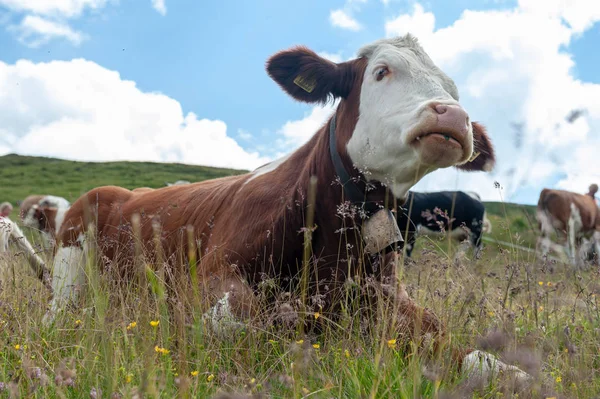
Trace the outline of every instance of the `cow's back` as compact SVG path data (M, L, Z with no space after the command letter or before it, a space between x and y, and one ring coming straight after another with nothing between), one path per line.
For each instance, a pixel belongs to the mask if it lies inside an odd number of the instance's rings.
M29 211L33 206L37 204L46 196L42 195L30 195L24 199L20 205L19 212L19 217L23 220Z
M600 227L600 217L598 208L590 197L580 194L564 190L550 189L544 188L540 193L537 207L538 209L538 220L540 213L552 219L552 224L554 228L565 231L572 213L572 205L575 207L581 219L583 232L588 231L597 226Z
M411 192L405 207L409 209L411 218L414 222L418 220L429 228L439 229L437 221L443 222L446 228L454 228L458 227L464 222L469 228L475 220L478 224L482 223L484 211L484 207L482 203L466 193L459 191L442 191L433 193L425 193ZM435 217L432 220L426 221L422 214L428 211ZM435 208L439 208L447 217L435 214ZM413 200L411 209L411 198Z
M166 256L172 255L176 250L185 249L187 242L186 228L191 225L194 229L195 239L202 239L202 245L209 245L211 241L223 241L229 229L223 228L233 216L222 210L243 181L242 176L231 176L223 178L185 185L176 185L150 190L130 190L115 186L106 186L93 189L76 200L67 213L58 235L58 241L64 245L79 245L77 241L91 221L94 225L98 235L98 242L104 254L109 258L113 257L117 246L121 246L119 256L128 257L132 255L133 241L132 216L137 213L140 218L140 236L147 249L152 249L157 228L161 231L161 240Z

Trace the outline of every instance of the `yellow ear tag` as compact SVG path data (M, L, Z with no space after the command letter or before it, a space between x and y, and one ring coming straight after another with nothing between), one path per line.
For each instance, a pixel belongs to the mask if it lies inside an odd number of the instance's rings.
M298 75L294 80L293 82L298 86L307 92L310 93L313 91L316 86L316 81L314 80L310 80L305 78L300 75Z
M469 162L473 162L480 154L480 152L474 152L473 154L468 161Z

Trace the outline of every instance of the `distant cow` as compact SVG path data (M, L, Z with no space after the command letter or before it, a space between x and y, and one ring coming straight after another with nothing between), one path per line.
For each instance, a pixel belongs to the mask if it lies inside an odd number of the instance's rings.
M6 216L0 216L0 255L9 253L9 245L12 241L25 256L36 276L41 279L44 284L50 289L50 273L47 269L43 261L35 252L32 246L16 223ZM6 265L6 260L2 261L2 266Z
M20 215L23 225L37 230L41 232L47 247L52 247L54 243L54 239L63 221L66 212L71 204L64 198L51 195L30 195L20 204Z
M397 221L401 231L405 236L405 243L406 255L410 257L416 241L416 237L420 235L439 235L443 233L449 234L453 238L460 241L468 240L474 249L475 255L478 256L482 246L482 233L491 231L491 225L486 216L485 208L478 194L470 192L456 191L447 191L422 193L410 191L402 210L398 211Z
M308 142L289 155L246 174L140 192L113 186L96 188L80 197L68 211L58 235L60 244L54 260L53 275L54 297L44 321L49 322L78 291L76 287L86 283L84 269L86 248L91 244L101 252L98 257L129 279L135 252L132 230L137 232L138 219L140 242L147 253L153 254L158 243L164 256L174 263L191 253L197 259L198 287L207 303L208 326L231 337L230 327L249 322L264 310L259 308L254 292L265 278L274 278L284 291L301 288L301 277L306 276L307 295L318 296L322 311L336 319L342 310L341 298L348 279L363 281L372 276L371 287L381 292L381 300L396 302L398 323L393 336L419 340L423 333L432 336L435 348L447 348L442 326L431 311L417 306L394 281L396 253L382 254L383 250L401 239L397 225L390 213L396 198L404 199L410 187L424 175L439 168L455 166L465 170L490 170L494 162L493 147L483 127L470 119L458 101L458 92L454 82L435 65L411 35L398 38L384 39L361 48L357 59L335 64L303 46L276 53L267 63L267 72L285 91L297 100L317 104L339 98L335 112ZM456 360L463 371L489 374L498 372L501 365L491 354L458 350ZM85 233L89 223L94 223L98 245L88 243ZM520 379L528 378L519 370L514 371Z
M537 207L536 215L541 233L537 243L537 248L544 256L552 248L559 252L561 248L552 243L550 236L556 232L560 241L565 242L568 257L573 265L580 265L583 258L579 252L583 238L590 239L595 247L596 254L600 254L600 212L593 196L562 190L549 189L545 188L541 191Z

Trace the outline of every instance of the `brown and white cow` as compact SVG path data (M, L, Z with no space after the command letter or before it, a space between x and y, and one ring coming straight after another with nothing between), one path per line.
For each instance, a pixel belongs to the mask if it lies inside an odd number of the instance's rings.
M24 226L32 228L41 232L46 247L51 248L54 244L56 234L59 230L67 210L70 206L69 201L61 197L50 195L29 195L20 205L20 210L19 214Z
M413 36L407 36L380 40L361 48L357 59L336 64L301 46L277 53L268 60L267 72L283 90L297 100L309 103L324 103L330 100L340 99L334 114L304 145L289 155L247 174L142 192L111 186L97 188L80 197L68 211L58 236L60 245L55 258L53 274L54 296L45 320L50 322L65 302L77 294L75 287L86 282L82 266L88 244L84 233L89 222L93 221L104 260L118 257L122 265L133 260L131 222L134 215L141 215L141 240L149 252L153 250L154 222L161 226L162 254L168 257L181 249L189 251L185 227L192 226L197 244L198 275L203 291L214 306L206 314L217 319L224 316L242 322L256 314L253 290L265 275L276 278L288 289L298 286L298 278L306 273L310 294L319 294L325 311L339 312L338 294L347 280L362 281L371 276L383 285L386 280L395 282L393 263L377 267L381 250L399 240L396 223L389 213L396 199L403 201L410 187L426 174L440 168L455 166L463 170L490 170L495 161L492 145L482 125L472 121L458 101L458 91L453 81L435 66ZM417 330L441 338L444 334L437 318L429 310L418 307L401 288L390 288L389 296L398 300L402 332L414 337ZM476 351L461 355L464 370L483 359L484 374L505 366L488 354ZM309 250L309 266L303 267L303 254ZM307 226L306 215L312 215L313 223ZM312 204L313 187L317 201Z
M594 198L594 193L584 195L568 191L545 188L541 191L537 207L536 215L541 233L537 245L543 256L552 248L558 251L562 249L551 241L550 236L556 232L561 240L566 242L567 255L573 265L580 265L584 259L579 248L584 238L590 239L595 247L597 256L600 256L600 211Z

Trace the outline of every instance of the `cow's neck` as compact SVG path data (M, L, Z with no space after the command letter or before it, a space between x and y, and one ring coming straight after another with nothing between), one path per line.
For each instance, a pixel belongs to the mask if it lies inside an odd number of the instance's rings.
M330 159L333 165L333 169L336 177L343 188L343 199L350 202L352 205L362 209L367 217L372 215L381 208L380 199L375 195L368 193L377 189L378 184L374 184L368 185L363 175L352 165L349 169L346 165L350 162L344 160L338 149L336 134L336 129L337 113L335 113L329 122L328 134ZM346 156L346 159L350 158Z
M367 182L365 176L356 169L346 151L345 144L350 138L356 124L358 111L352 112L353 108L342 102L330 120L311 139L284 162L284 174L288 175L289 181L296 181L295 191L307 193L311 176L317 176L317 209L321 208L321 212L334 212L339 205L347 201L352 202L356 206L365 210L368 217L382 207L391 209L396 205L393 197L383 185L377 182ZM298 170L297 165L305 165L304 170ZM326 214L325 217L334 217L336 214Z

